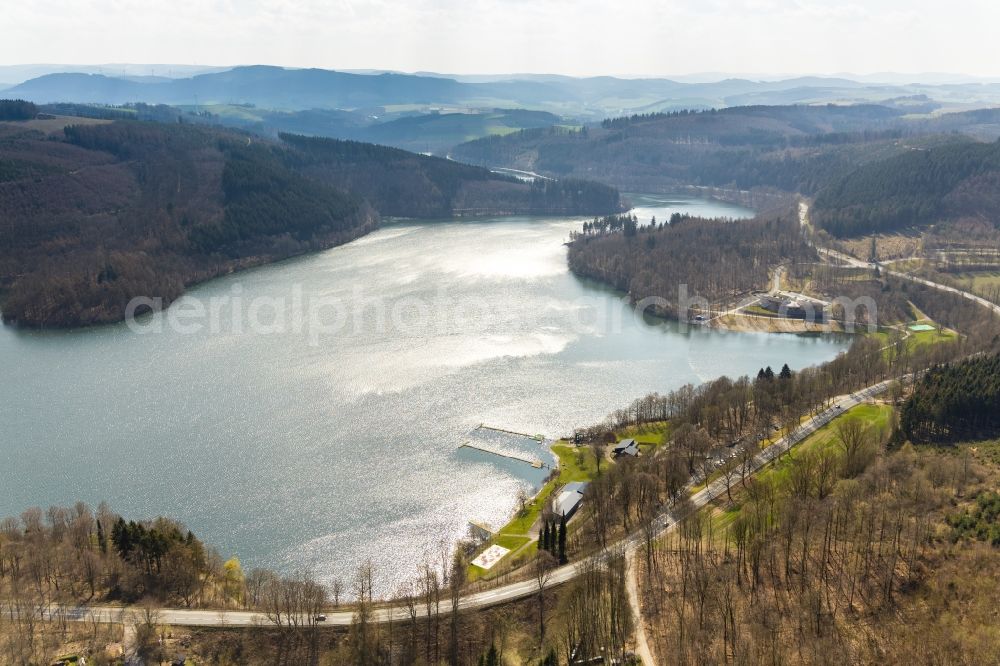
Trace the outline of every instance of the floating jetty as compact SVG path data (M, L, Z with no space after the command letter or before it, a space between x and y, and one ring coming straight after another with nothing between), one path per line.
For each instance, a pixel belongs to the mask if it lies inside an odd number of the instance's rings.
M474 442L470 440L462 444L459 448L468 448L495 455L524 462L535 468L547 468L548 466L539 459L530 457L525 454L496 450L482 443Z
M540 443L544 441L544 436L540 434L533 435L491 426L481 424L474 430L488 430L526 438Z

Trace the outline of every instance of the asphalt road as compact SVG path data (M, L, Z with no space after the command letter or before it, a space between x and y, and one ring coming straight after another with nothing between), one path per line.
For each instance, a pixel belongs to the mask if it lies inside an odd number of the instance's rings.
M905 273L889 269L879 263L879 268L883 273L931 287L938 290L952 293L974 302L990 310L996 314L1000 314L1000 306L985 299L966 291L945 285ZM817 248L819 253L838 259L853 267L872 268L872 264L834 250L823 248Z
M888 269L884 264L880 263L878 268L883 272L896 277L918 283L943 291L953 293L978 304L997 314L1000 314L1000 306L992 302L966 291L938 283L905 273ZM821 254L835 258L853 267L871 268L872 264L841 252L826 248L816 247L817 251ZM799 203L799 215L801 225L805 227L809 225L808 218L809 208L807 203L803 201Z
M885 381L852 394L840 396L834 399L831 407L803 423L797 430L761 451L754 459L750 474L755 473L844 411L886 390L889 382ZM260 612L181 609L157 609L157 622L177 626L234 626L243 627L272 625L266 616ZM458 603L459 609L480 609L528 597L538 591L534 578L461 597ZM72 607L60 606L49 609L52 615L61 614L69 621L112 623L128 623L131 617L138 617L140 610L106 606L86 606ZM575 578L586 564L602 556L598 554L553 570L546 584L546 589L563 584ZM720 478L692 495L688 512L703 507L726 491L725 480ZM404 605L378 609L374 613L374 619L379 622L409 620L409 610ZM666 509L655 520L655 532L658 536L673 528L682 517ZM351 624L353 611L332 611L326 613L325 626L345 626ZM642 536L638 532L617 543L630 555L642 544ZM442 600L438 612L445 614L451 611L451 600ZM423 617L425 611L419 604L416 611Z

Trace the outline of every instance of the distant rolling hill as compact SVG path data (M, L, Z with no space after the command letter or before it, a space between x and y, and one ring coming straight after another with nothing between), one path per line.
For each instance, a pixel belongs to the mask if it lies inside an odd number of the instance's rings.
M176 105L251 104L270 109L299 110L315 108L351 109L408 106L426 108L438 106L529 108L591 119L637 111L656 111L689 108L718 108L749 104L780 104L792 102L867 102L923 94L939 104L983 105L1000 102L1000 84L967 83L939 85L865 83L839 78L803 77L779 81L729 79L708 83L686 83L663 78L626 79L606 76L583 78L556 76L466 77L389 73L354 73L317 69L288 69L271 66L248 66L172 79L126 77L121 78L89 73L52 73L22 82L8 91L10 95L40 103L69 102L116 104L135 102Z
M527 128L549 127L566 121L551 113L518 109L499 109L450 112L387 114L381 111L347 111L336 109L312 109L300 111L278 111L243 105L220 105L209 107L199 107L195 121L210 122L246 129L261 134L275 136L281 132L362 141L401 148L415 152L446 156L454 146L473 139L496 134L500 135Z
M456 145L485 136L509 134L520 129L545 127L560 124L561 118L550 113L539 111L497 109L489 112L473 113L444 113L405 117L387 122L372 125L359 132L359 138L369 142L395 146L418 152L428 152L443 155Z

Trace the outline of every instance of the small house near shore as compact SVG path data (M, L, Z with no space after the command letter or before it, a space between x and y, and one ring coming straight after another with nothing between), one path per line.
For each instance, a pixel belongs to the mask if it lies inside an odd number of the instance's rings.
M612 457L617 458L623 456L637 457L639 454L639 448L635 440L630 438L631 439L625 439L617 443L612 450Z

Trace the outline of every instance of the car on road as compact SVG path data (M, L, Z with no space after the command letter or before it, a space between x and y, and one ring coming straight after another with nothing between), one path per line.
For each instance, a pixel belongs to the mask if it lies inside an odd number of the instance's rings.
M319 614L313 617L315 622L325 622L327 618L328 617L324 614Z

